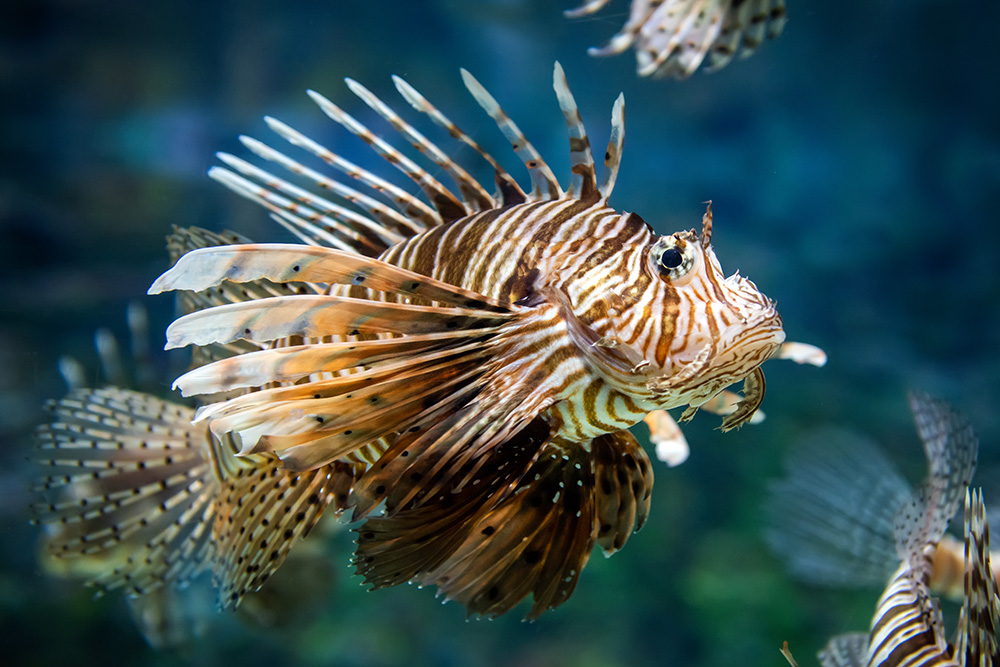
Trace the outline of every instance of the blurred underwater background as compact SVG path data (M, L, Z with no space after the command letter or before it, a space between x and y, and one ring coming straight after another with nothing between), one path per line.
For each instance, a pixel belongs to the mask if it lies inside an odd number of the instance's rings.
M1000 332L1000 62L995 45L1000 5L979 0L848 0L828 4L791 0L784 34L716 73L698 72L685 81L639 79L632 52L603 59L588 57L626 22L629 2L617 0L589 19L566 19L573 0L425 0L414 2L102 2L82 0L7 0L0 9L0 539L0 636L7 665L191 665L480 666L784 665L777 648L786 639L804 666L832 634L866 628L879 591L836 591L793 581L762 538L761 504L789 451L815 431L835 425L875 439L912 482L923 476L925 463L904 396L913 387L948 400L969 418L982 442L976 483L984 486L987 504L1000 500ZM605 146L614 97L625 92L627 129L622 169L610 205L639 213L662 233L698 227L708 199L715 213L713 244L727 273L738 269L778 303L789 339L819 345L830 355L826 368L767 363L766 421L723 435L716 416L702 413L684 427L692 456L676 469L658 463L652 511L647 526L610 560L594 555L570 601L532 623L521 622L522 609L492 621L466 620L464 609L411 586L367 592L348 566L352 533L334 526L311 536L300 566L287 565L269 607L217 615L213 596L192 596L189 608L208 632L177 649L154 652L136 629L121 594L94 598L93 590L46 573L37 559L41 529L28 524L34 466L28 459L45 400L65 394L58 358L68 354L84 363L91 384L103 381L92 340L102 326L127 343L126 303L137 299L149 312L153 371L135 380L165 396L187 357L160 352L163 331L174 315L172 297L145 297L146 288L168 266L163 237L176 225L231 229L259 241L292 240L259 209L206 178L216 150L239 151L239 133L266 138L265 113L284 120L378 173L390 172L367 147L323 116L304 93L312 87L353 113L364 108L341 81L349 75L404 112L388 77L399 74L488 148L516 176L524 176L503 137L462 86L458 67L468 68L495 96L566 184L569 165L565 125L552 89L552 66L561 61L595 147ZM945 604L950 628L957 610Z

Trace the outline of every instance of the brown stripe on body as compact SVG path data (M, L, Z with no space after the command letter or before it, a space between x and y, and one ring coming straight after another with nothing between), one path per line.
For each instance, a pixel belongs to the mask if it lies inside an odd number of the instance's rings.
M600 378L596 378L584 389L582 404L587 422L593 427L599 428L607 432L611 432L617 429L614 424L610 424L599 418L598 413L597 401L603 388L606 386L604 381Z
M659 326L659 331L654 352L654 358L657 365L661 368L665 365L676 335L676 328L680 310L680 299L675 288L667 284L663 290L661 316L658 320ZM689 318L687 335L690 335L691 322L693 318ZM650 314L646 316L652 317L654 315Z
M461 243L452 248L446 248L439 245L435 248L435 262L439 264L437 268L439 272L438 279L457 285L485 292L489 292L484 271L490 257L488 253L484 254L484 248L490 245L493 239L485 237L498 227L502 228L503 216L508 215L512 209L491 209L459 223L463 228L460 233ZM474 267L476 272L470 281L470 272Z

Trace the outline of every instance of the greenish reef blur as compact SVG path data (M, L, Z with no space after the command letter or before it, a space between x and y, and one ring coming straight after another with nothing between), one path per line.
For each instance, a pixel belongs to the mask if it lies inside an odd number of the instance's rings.
M594 60L585 48L603 44L626 21L628 1L617 0L590 20L568 20L561 15L575 0L439 0L347 2L5 0L0 9L0 662L6 665L214 665L629 667L641 665L783 666L777 647L786 639L804 667L832 634L866 629L878 592L815 589L792 580L762 540L760 504L796 441L822 426L839 425L874 437L914 481L926 465L904 399L910 387L950 400L975 424L982 442L978 480L995 503L1000 437L1000 58L995 47L1000 5L980 0L789 0L785 33L749 58L681 82L637 79L633 54ZM765 422L722 435L716 415L700 414L685 429L692 457L676 469L658 465L651 520L621 553L607 560L595 553L569 603L527 624L517 612L493 621L466 621L464 610L413 586L367 593L348 567L351 534L345 528L317 536L330 556L283 573L290 581L270 614L218 615L210 601L202 611L209 632L178 651L154 652L137 631L120 594L94 598L92 589L44 573L36 558L41 529L29 525L32 433L46 400L65 393L56 360L70 354L85 363L91 383L101 382L92 334L104 326L126 341L125 304L137 298L148 308L156 350L174 310L171 297L144 297L147 286L167 266L163 238L175 224L232 229L258 240L290 240L263 212L207 179L216 149L244 154L236 139L241 132L267 139L262 115L273 114L366 166L380 164L363 145L323 116L304 93L313 87L353 113L364 109L341 81L349 75L396 105L390 74L401 75L523 177L501 134L461 86L458 67L468 68L499 100L566 183L569 171L564 123L550 85L554 60L562 62L596 147L606 143L612 102L625 91L627 127L624 161L611 205L638 212L662 232L698 227L706 200L713 200L716 250L726 272L738 269L777 301L790 339L821 345L830 355L826 369L769 361ZM184 358L155 354L157 390L165 395ZM955 607L945 606L948 627L954 627Z

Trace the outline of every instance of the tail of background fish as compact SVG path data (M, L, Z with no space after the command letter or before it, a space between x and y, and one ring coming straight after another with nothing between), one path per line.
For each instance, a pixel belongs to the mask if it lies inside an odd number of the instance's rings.
M948 523L958 508L975 468L978 442L968 422L945 404L923 394L911 394L910 404L929 464L929 474L922 484L912 491L874 447L863 443L832 439L827 450L811 448L790 465L791 477L773 486L768 511L771 524L768 540L798 574L824 583L873 584L880 571L896 566L878 603L869 635L857 633L835 637L819 655L824 666L903 664L960 664L949 661L953 650L946 641L936 601L932 600L930 587L935 577L935 556ZM995 590L987 553L971 554L967 551L961 570L968 621L960 630L960 643L975 634L976 647L984 644L980 637L995 627L978 620L991 614L974 611L988 609L996 599L974 592L985 587ZM988 549L988 536L984 542L985 518L980 504L966 509L966 533L973 545Z
M802 581L823 586L881 588L900 563L894 528L897 513L906 501L917 494L875 443L863 435L840 429L827 429L813 434L794 448L786 463L787 477L771 483L765 509L765 537L773 552L785 561L790 572ZM964 544L945 533L936 543L928 585L933 593L960 601L964 594ZM932 415L922 421L926 424L947 424L957 439L970 444L974 436L966 421L943 403L922 394L914 394L911 400L915 415Z

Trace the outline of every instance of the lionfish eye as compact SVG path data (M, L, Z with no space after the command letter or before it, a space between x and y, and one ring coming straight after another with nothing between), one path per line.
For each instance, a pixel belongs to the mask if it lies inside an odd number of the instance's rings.
M667 248L660 257L660 264L668 269L675 269L681 265L683 257L680 251L675 248Z
M663 277L675 280L686 274L694 264L694 252L691 244L674 236L661 237L651 249L651 257L656 269Z

